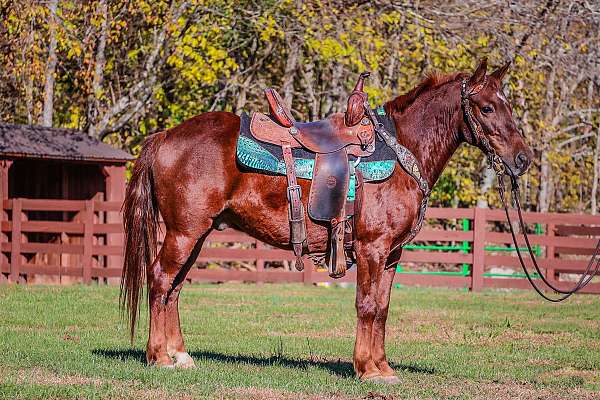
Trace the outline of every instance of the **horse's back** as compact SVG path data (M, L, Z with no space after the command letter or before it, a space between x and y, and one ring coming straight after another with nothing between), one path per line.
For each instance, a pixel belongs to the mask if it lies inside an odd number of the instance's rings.
M230 112L208 112L193 117L185 121L180 124L165 131L165 139L163 144L164 148L184 150L184 146L196 147L200 145L220 144L225 145L235 140L240 127L240 117Z

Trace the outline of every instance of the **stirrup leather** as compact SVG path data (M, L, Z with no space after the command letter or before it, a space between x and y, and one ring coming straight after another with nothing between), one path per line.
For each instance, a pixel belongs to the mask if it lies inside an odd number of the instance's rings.
M305 243L307 238L304 207L301 200L302 194L301 187L297 183L295 171L295 167L292 153L290 143L281 141L282 151L286 170L286 174L288 185L287 189L288 209L288 218L290 226L290 242L292 245L294 253L296 257L295 268L299 271L304 270L304 264L301 257Z

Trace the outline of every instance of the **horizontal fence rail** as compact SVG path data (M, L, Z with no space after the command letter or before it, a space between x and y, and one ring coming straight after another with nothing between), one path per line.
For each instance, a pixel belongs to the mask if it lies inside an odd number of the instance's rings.
M17 199L2 200L0 212L0 280L12 282L35 282L37 277L58 277L59 281L103 282L117 283L121 275L124 237L120 202L92 200L47 200ZM502 210L438 208L430 208L426 214L427 222L417 237L403 252L394 281L397 285L415 285L465 288L476 291L486 288L529 288L529 283L524 278ZM343 278L334 280L321 268L317 268L307 259L305 271L298 272L288 267L295 258L291 251L272 248L241 232L227 230L210 233L197 261L204 267L191 269L187 278L193 281L218 282L232 281L265 282L300 282L308 284L323 282L354 282L357 277L354 267ZM530 229L530 238L546 277L559 287L570 287L574 278L584 270L600 235L600 215L525 212L523 216ZM600 283L593 281L584 291L600 294ZM518 246L525 251L525 242L519 242ZM222 263L234 264L224 269ZM528 267L533 267L525 255Z

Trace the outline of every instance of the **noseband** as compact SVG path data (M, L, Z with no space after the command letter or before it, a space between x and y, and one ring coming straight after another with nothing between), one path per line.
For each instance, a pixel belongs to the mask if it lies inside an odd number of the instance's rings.
M487 75L483 82L468 90L468 78L463 79L461 83L461 103L465 119L473 139L473 145L479 144L488 159L488 167L495 170L498 180L498 192L503 205L514 245L522 268L529 282L539 295L550 302L562 302L585 287L600 270L600 239L585 271L578 282L571 288L567 290L561 289L550 283L539 266L530 243L523 217L520 202L520 192L518 182L518 178L510 169L505 167L504 162L490 145L488 138L486 137L480 124L474 116L470 102L470 97L480 92L487 83ZM504 178L507 173L510 177L512 198L518 215L520 228L525 241L528 252L537 273L543 282L551 289L561 295L555 299L546 295L534 281L526 267L517 240L505 197L505 189Z

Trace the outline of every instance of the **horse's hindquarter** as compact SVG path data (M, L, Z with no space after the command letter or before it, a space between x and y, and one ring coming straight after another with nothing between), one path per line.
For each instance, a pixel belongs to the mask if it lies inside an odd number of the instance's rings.
M236 138L240 123L239 118L234 114L222 112L200 114L173 128L161 133L164 137L153 164L154 189L159 208L168 230L191 236L202 235L205 231L206 220L215 217L221 211L226 200L227 191L235 177L229 166L229 153L234 154Z

